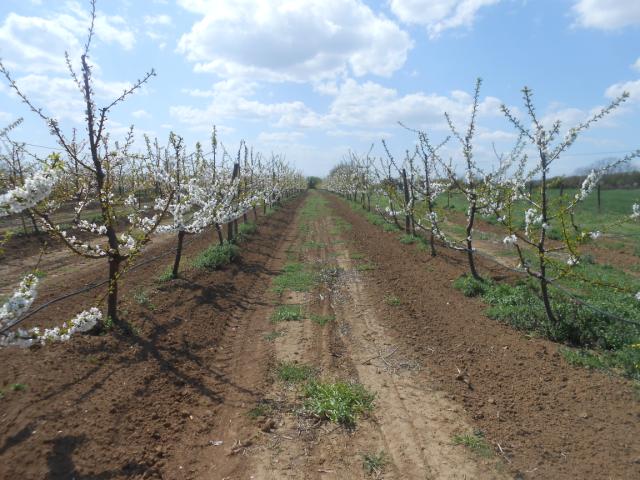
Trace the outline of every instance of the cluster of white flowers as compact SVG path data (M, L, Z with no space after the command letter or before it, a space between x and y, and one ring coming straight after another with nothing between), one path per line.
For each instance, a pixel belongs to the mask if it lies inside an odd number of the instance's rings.
M632 206L632 210L631 219L635 220L640 219L640 204L633 204Z
M93 307L88 310L81 312L68 322L64 322L61 326L41 331L37 326L30 329L19 329L16 331L0 337L0 346L4 347L8 346L27 347L38 344L43 345L52 342L59 342L68 341L74 333L78 333L87 332L94 328L102 318L102 313L97 307Z
M636 300L640 301L640 291L636 293L635 296Z
M105 225L99 225L95 223L91 223L86 220L80 220L76 223L76 227L80 230L93 233L104 235L107 233L107 229Z
M25 180L23 185L10 190L0 196L0 217L18 213L24 210L35 206L50 195L57 178L56 173L52 170L46 168Z
M583 182L580 191L576 193L575 197L577 201L581 201L585 200L597 185L601 178L604 173L604 170L597 171L592 170Z
M503 243L506 245L511 246L517 244L517 242L518 240L516 235L514 234L510 234L512 235L507 236L503 239Z
M13 293L11 297L0 308L0 329L5 329L10 327L18 321L23 316L33 303L36 296L39 280L35 275L29 274L23 278L17 289Z
M601 237L602 233L599 231L591 231L593 232L589 232L589 235L592 240L596 240Z
M578 264L579 263L579 259L576 257L572 255L573 256L570 256L566 263L570 266L574 266Z
M525 231L528 236L533 225L537 225L542 223L543 219L542 215L538 213L537 209L532 208L525 211Z

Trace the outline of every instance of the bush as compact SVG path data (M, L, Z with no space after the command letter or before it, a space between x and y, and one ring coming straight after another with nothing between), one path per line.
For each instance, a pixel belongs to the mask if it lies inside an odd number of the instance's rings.
M474 278L470 275L465 274L454 281L453 287L459 290L466 296L469 297L475 297L481 295L485 293L488 285L486 281L481 281Z
M216 269L224 265L231 263L238 255L239 250L237 246L232 243L225 242L221 245L210 246L199 254L193 262L193 267L199 269Z

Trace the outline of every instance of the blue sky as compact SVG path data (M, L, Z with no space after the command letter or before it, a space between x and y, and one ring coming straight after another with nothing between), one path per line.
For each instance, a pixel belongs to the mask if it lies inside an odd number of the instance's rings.
M555 168L555 173L568 173L603 158L640 148L640 0L623 0L98 0L98 19L93 55L98 103L102 105L153 66L158 74L143 91L116 109L111 117L112 137L122 136L128 125L164 141L172 129L193 145L198 140L207 143L212 124L218 125L222 142L233 152L241 138L265 153L280 152L308 174L324 175L348 150L366 151L373 142L380 154L380 138L385 137L396 154L412 148L414 139L397 122L427 130L435 141L447 136L444 110L461 126L468 113L475 77L483 78L476 156L483 163L494 161L492 142L500 150L509 149L516 136L498 109L503 102L521 112L521 89L525 84L534 89L538 112L548 122L558 118L569 128L626 89L632 98L612 116L585 134ZM64 49L77 61L87 27L88 1L4 0L0 3L0 56L21 87L47 114L58 117L66 128L82 127L82 102L65 72ZM35 145L56 146L45 127L10 91L4 82L0 88L0 125L24 116L25 122L13 136ZM454 145L445 154L456 157ZM42 155L47 150L34 147Z

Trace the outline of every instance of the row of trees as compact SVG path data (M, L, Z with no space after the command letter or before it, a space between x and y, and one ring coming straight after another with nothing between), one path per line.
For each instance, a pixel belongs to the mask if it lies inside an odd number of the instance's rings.
M211 229L219 242L223 243L222 226L227 223L228 241L237 233L239 217L247 221L247 213L261 205L265 209L285 196L307 187L305 179L278 155L264 157L242 142L234 158L219 141L215 127L211 136L211 150L206 153L200 143L189 153L183 138L171 132L166 146L145 136L146 152L135 152L133 126L122 141L114 140L108 132L108 117L112 110L141 88L155 75L153 69L105 107L96 106L89 54L95 21L95 1L93 1L90 28L80 63L81 69L78 75L67 56L69 72L84 101L86 130L82 136L75 130L67 134L54 116L47 115L25 95L1 61L0 70L13 90L35 115L46 123L60 150L42 159L28 151L25 144L12 140L11 133L19 121L0 131L0 139L5 149L0 157L4 194L0 195L0 217L25 214L30 218L36 231L41 229L60 240L73 254L108 263L107 317L118 323L118 287L123 274L159 231L176 233L176 253L172 271L173 277L178 275L185 235ZM41 333L38 329L14 330L35 297L38 278L29 274L0 311L0 343L30 344L39 341L68 338L71 333L93 328L103 316L96 307L59 328ZM87 215L87 211L97 211L97 215Z
M390 222L403 227L407 234L424 233L428 235L431 254L436 256L436 240L447 247L466 252L470 275L482 282L475 260L474 229L479 216L490 216L505 231L504 243L513 247L519 259L518 269L538 281L547 319L556 324L557 318L550 301L549 286L567 273L581 261L580 246L599 237L603 231L614 228L617 224L603 225L599 231L586 231L576 222L576 209L593 191L602 177L610 171L639 157L640 150L605 164L590 172L575 195L551 195L550 170L581 134L620 106L629 97L626 92L584 122L568 130L561 136L562 126L558 120L550 126L543 124L535 109L532 91L525 87L522 93L527 120L520 119L504 104L502 111L517 133L518 139L510 153L497 153L493 167L483 169L476 160L474 145L481 84L478 79L468 122L462 130L446 113L445 118L451 134L440 142L434 142L426 131L409 129L417 136L415 149L407 150L402 160L396 160L383 140L385 156L380 158L352 153L331 171L323 187L360 202L370 210L373 198L374 209ZM467 207L464 238L445 234L441 227L444 198L453 192L464 198ZM443 159L441 148L451 142L457 145L458 154L455 159ZM640 204L629 205L629 213L624 221L640 220ZM561 239L550 243L548 235L553 224L561 231ZM564 253L565 263L558 269L558 259Z

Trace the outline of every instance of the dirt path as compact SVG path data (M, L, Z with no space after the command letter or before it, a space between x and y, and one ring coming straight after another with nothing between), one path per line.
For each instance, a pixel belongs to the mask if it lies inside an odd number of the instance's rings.
M316 272L322 280L307 292L286 291L281 295L272 293L268 301L274 305L249 312L241 324L252 326L240 334L243 343L253 345L251 360L237 362L230 375L234 382L268 386L260 392L262 399L241 393L227 401L219 414L221 430L216 431L216 437L224 442L219 448L227 456L219 463L210 465L208 472L223 478L287 479L330 479L373 478L404 479L485 479L504 478L495 459L485 460L452 442L455 434L473 430L462 409L416 375L421 366L406 355L404 349L392 344L375 308L357 262L351 259L350 247L339 239L340 224L316 193L311 193L308 200L313 205L299 214L295 223L297 228L288 233L273 262L283 265L287 260L303 263ZM342 380L361 384L376 395L374 411L350 429L304 414L301 385L289 384L277 378L277 368L282 365L309 366L322 381ZM304 306L305 319L270 325L269 320L277 305ZM379 468L367 473L363 465L365 455L385 458ZM247 413L257 405L265 410L254 420ZM326 325L318 325L317 318L326 318ZM270 345L270 355L265 350L264 345ZM262 374L268 385L258 379ZM270 330L273 338L265 340ZM247 354L240 349L241 359Z

